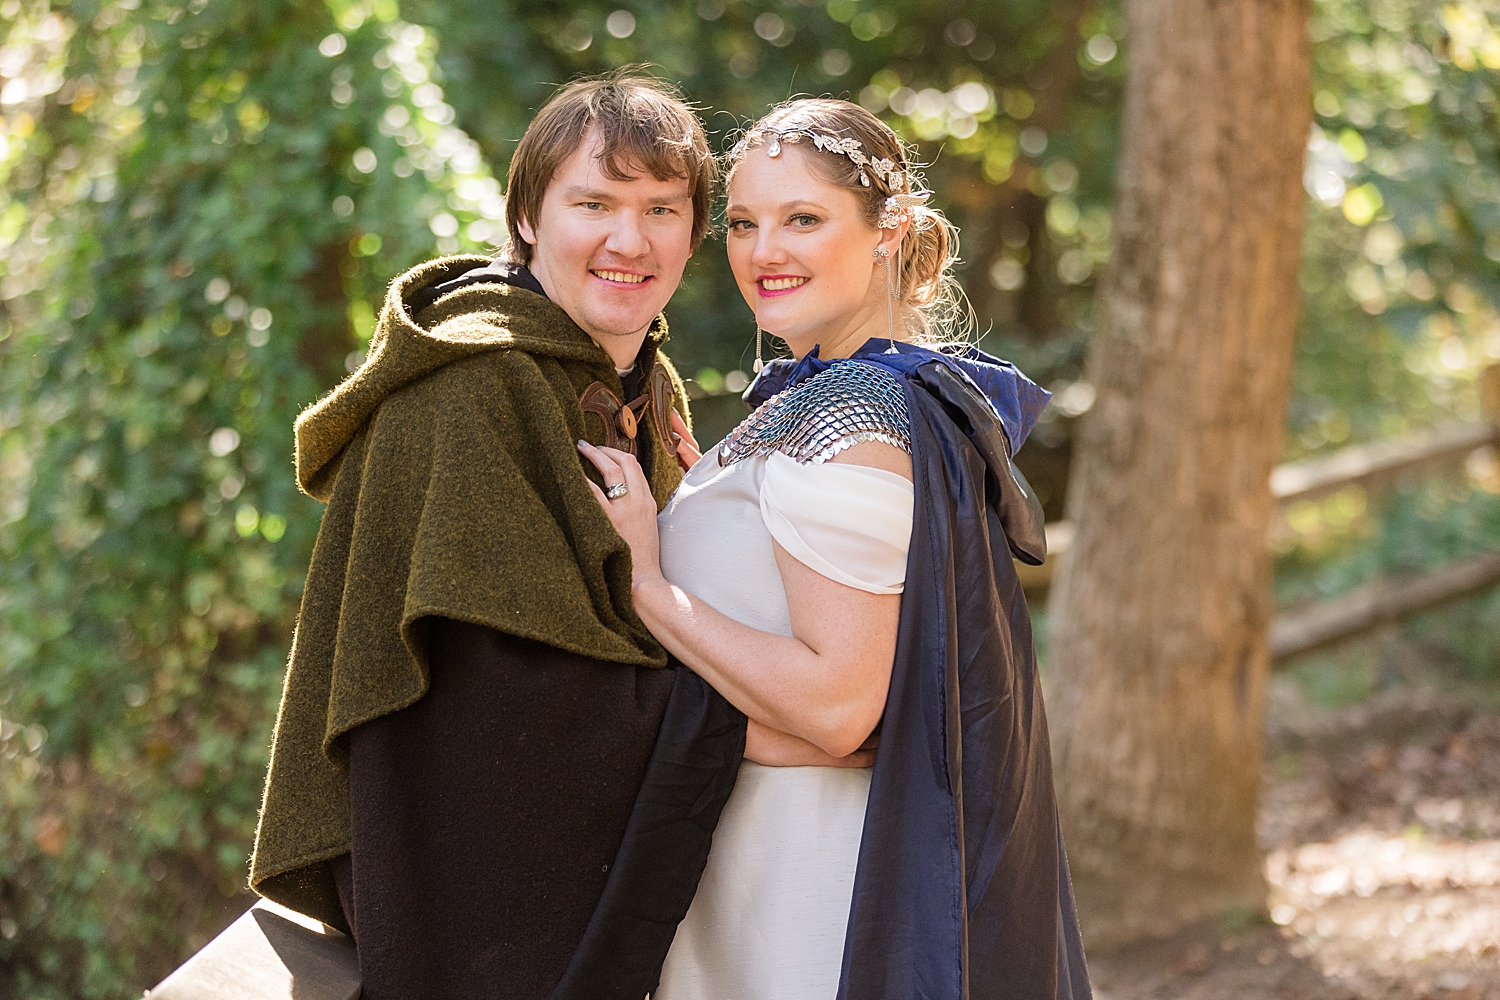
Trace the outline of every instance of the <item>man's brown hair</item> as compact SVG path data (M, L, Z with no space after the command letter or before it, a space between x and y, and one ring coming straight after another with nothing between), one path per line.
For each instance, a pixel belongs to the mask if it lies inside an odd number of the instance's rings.
M590 131L600 143L599 158L604 175L615 180L628 180L644 169L660 181L678 177L689 182L693 206L692 246L695 250L708 230L719 169L709 149L700 120L678 91L669 84L628 69L599 77L580 79L566 84L544 104L519 142L509 170L506 194L507 218L510 238L504 253L510 259L527 265L535 249L520 236L519 224L524 218L535 228L546 189L562 163L576 151Z

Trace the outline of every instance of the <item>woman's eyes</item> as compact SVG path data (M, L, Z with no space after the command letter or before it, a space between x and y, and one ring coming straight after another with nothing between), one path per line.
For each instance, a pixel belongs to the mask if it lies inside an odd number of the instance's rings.
M808 228L818 224L822 220L813 214L799 213L788 218L788 223L799 228ZM743 219L729 221L727 227L730 231L741 232L756 228L753 222Z

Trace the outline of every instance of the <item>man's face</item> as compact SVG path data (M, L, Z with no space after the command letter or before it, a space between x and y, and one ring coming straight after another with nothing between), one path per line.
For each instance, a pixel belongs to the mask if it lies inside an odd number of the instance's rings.
M692 251L693 205L687 179L658 180L647 171L633 172L630 180L615 180L606 176L597 157L599 143L588 133L576 151L561 165L544 193L538 220L520 220L517 226L524 240L535 248L529 267L551 299L624 368L640 345L629 340L641 335L675 292Z

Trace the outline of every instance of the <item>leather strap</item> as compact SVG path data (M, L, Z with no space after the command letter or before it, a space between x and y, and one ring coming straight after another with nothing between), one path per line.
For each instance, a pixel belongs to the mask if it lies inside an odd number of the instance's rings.
M673 382L665 366L658 362L653 367L649 382L649 390L657 432L668 455L675 455L680 436L673 430L671 420L675 399L675 390Z

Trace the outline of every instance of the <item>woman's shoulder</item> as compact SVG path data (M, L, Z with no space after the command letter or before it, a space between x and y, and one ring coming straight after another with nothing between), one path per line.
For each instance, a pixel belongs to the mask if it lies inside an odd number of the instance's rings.
M879 440L865 440L851 446L831 458L828 464L852 466L878 470L899 476L909 483L913 480L912 460L908 451Z
M768 399L726 438L720 450L721 466L757 455L780 452L803 464L820 464L863 442L879 442L910 454L910 413L902 380L883 366L848 358Z

